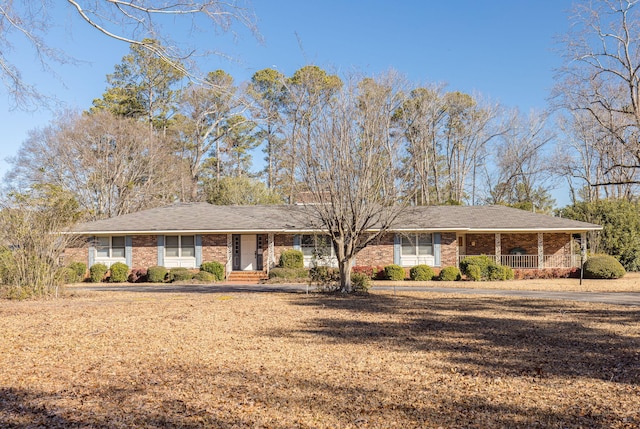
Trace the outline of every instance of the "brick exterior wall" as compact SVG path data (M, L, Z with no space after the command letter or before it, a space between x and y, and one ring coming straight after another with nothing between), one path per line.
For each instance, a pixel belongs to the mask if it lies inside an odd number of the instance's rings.
M466 234L466 250L465 255L495 255L495 234ZM504 250L504 243L503 245L502 245Z
M358 253L356 257L356 265L361 266L383 266L393 264L394 260L394 234L385 234L376 241L370 244Z
M227 234L212 234L208 235L202 235L202 262L210 262L214 261L226 266L227 260Z
M85 239L77 240L68 247L65 248L63 258L63 264L67 265L73 262L80 262L88 265L88 257L89 239L87 238Z
M440 246L441 252L441 267L457 266L457 233L441 233L441 242Z
M158 241L156 235L134 235L132 238L132 268L146 268L158 265Z
M538 255L538 233L527 233L507 234L503 233L501 236L501 253L504 255L508 255L513 248L521 248L525 250L525 254L530 255ZM495 235L491 234L492 238Z
M544 255L571 255L571 241L572 235L567 233L543 233L544 247Z

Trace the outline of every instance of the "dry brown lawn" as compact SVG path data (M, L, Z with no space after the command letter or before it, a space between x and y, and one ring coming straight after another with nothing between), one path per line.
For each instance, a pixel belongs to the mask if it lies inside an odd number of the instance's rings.
M244 428L640 428L640 307L523 299L430 294L376 292L364 297L293 293L79 292L66 299L20 302L0 301L0 427L19 428L127 428L131 427Z

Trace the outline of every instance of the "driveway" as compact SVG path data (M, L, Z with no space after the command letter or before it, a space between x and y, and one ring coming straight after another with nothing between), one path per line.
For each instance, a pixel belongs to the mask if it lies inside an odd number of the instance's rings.
M469 295L482 295L510 297L589 302L622 305L640 306L640 292L564 292L513 290L466 288L429 287L413 286L409 287L397 286L375 286L372 290L390 291L447 293ZM258 293L275 292L303 293L307 291L311 292L315 288L300 284L288 285L279 284L259 285L248 285L223 283L212 285L158 284L125 284L111 285L107 284L99 285L79 284L70 287L79 290L106 291L150 292L165 293L225 293L254 292Z

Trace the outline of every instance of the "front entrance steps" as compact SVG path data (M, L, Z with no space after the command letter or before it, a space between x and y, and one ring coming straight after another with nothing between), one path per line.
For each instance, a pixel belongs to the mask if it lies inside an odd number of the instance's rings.
M227 277L226 282L231 283L254 284L258 284L265 280L269 278L266 273L262 271L231 271Z

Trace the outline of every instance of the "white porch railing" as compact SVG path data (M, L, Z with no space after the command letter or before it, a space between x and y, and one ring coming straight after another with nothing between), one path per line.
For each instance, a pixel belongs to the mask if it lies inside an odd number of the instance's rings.
M499 256L491 255L485 255L491 258L497 263L508 266L512 268L524 268L528 269L549 268L571 268L580 266L580 255L544 255L540 265L538 255L503 255ZM466 257L471 255L459 255L458 263Z

